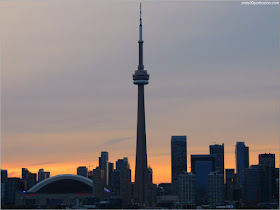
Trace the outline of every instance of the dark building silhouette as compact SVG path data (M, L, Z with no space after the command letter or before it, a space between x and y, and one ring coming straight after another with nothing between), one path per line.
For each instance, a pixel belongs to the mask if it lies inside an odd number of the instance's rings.
M7 193L8 187L7 189L8 185L7 187L8 181L8 171L6 170L2 170L1 168L1 205L3 205L7 203Z
M146 136L145 116L144 93L144 85L147 85L149 82L149 75L145 69L144 71L143 58L143 48L142 29L141 6L140 4L140 14L139 37L139 63L138 68L133 76L134 84L138 86L138 103L137 126L137 132L136 155L136 161L135 176L134 193L134 197L135 203L138 203L140 207L146 206L145 197L146 199L146 186L148 182L147 159Z
M45 178L46 180L46 177L44 169L39 169L38 174L38 182L43 181Z
M227 169L225 170L226 172L226 194L225 192L226 198L225 196L226 201L233 201L234 184L234 178L235 172L234 174L234 169Z
M112 176L114 169L114 163L108 162L108 173L109 177L108 175L109 182L109 186L113 185L112 184Z
M122 202L122 208L126 208L131 204L132 194L131 176L131 171L129 165L129 164L125 166L120 170L120 195Z
M148 170L148 179L149 183L153 183L153 171L151 167L149 165Z
M35 173L31 173L29 172L27 176L27 181L26 179L27 183L27 189L29 189L35 185L36 185L37 181L37 174Z
M157 185L152 183L148 183L147 185L146 183L146 187L145 192L146 190L145 197L145 201L147 206L151 208L152 208L156 207L157 197Z
M104 151L102 152L101 153L101 157L99 159L99 166L103 171L104 169L104 184L105 186L108 185L109 181L108 166L108 158L109 160L108 152Z
M121 170L123 167L127 167L128 165L128 159L129 158L125 157L122 159L118 159L116 162L116 170Z
M77 175L84 176L84 177L88 177L88 168L85 166L79 166L77 169Z
M263 173L263 169L258 165L251 165L250 168L245 169L243 173L243 183L242 190L243 198L246 204L246 205L253 206L257 206L258 203L264 201L264 190L263 188L264 186L262 182L264 179Z
M259 154L259 166L262 168L263 172L263 190L264 194L263 201L267 202L271 202L275 201L275 195L274 197L275 187L275 181L274 177L275 165L275 154Z
M208 175L208 183L207 181L208 187L208 205L209 205L213 208L217 207L216 206L216 205L220 205L224 203L224 176L217 171L213 171L215 172L210 172Z
M124 159L118 159L116 162L116 168L114 171L113 166L113 162L109 168L109 172L112 168L112 171L110 177L110 185L111 195L115 197L116 197L120 196L120 192L121 186L120 181L121 183L121 172L123 168L127 169L128 167L130 171L130 167L128 162L128 158L126 157L122 158Z
M273 197L276 203L277 202L279 206L279 168L275 168L274 172L273 183L274 187L273 188Z
M274 187L275 186L274 190L273 194L274 193L273 195L275 200L278 204L279 206L279 167L278 170L276 177L275 175L276 179L275 177Z
M47 172L46 170L45 175L45 179L50 178L50 172Z
M222 174L224 178L224 144L220 145L216 144L212 145L209 146L209 151L211 155L213 154L217 156L217 168L216 168L219 174Z
M275 169L275 154L271 154L269 153L270 154L264 153L266 154L259 154L259 164L267 164L271 166L272 166L273 169Z
M14 205L15 203L16 196L16 192L20 190L20 178L8 178L7 187L7 204Z
M196 197L196 178L194 174L185 172L184 174L180 174L179 177L179 201L181 205L188 206L193 207L191 206L195 205Z
M239 183L239 176L238 174L234 174L234 184L233 197L233 201L236 201L239 205L239 201L240 202L242 198L242 194L241 189Z
M179 185L178 187L179 181L179 176L180 174L184 174L187 170L187 137L185 136L172 136L171 139L171 160L172 176L173 194L174 194L178 195L179 191L178 193Z
M92 180L93 178L93 170L89 171L88 172L88 176L87 177Z
M120 197L120 170L114 170L112 173L112 181L110 186L111 194L112 196L116 197Z
M120 170L114 170L112 174L112 185L120 185Z
M30 173L28 169L26 168L22 168L22 180L27 180L27 175Z
M273 165L271 165L267 163L262 163L258 165L262 171L262 185L263 185L262 189L263 193L263 197L262 201L265 202L271 202L275 201L273 199L274 179L273 181L274 170L272 166Z
M208 202L208 198L207 194L208 190L207 182L209 173L212 172L216 171L216 155L191 155L191 171L196 177L196 186L197 190L196 195L197 200L196 204L198 205L207 204Z
M94 197L98 200L102 200L103 199L105 195L104 192L105 183L104 181L105 177L104 173L105 174L104 170L99 167L97 167L97 168L93 170L93 193Z
M160 183L158 186L158 195L171 195L172 193L172 183Z
M37 175L36 173L32 173L26 168L22 168L22 180L27 182L25 183L26 187L27 190L34 186L37 182Z
M242 188L242 175L243 171L247 168L249 168L249 147L246 147L244 142L236 142L235 152L236 162L236 167L237 173L239 177L239 184Z

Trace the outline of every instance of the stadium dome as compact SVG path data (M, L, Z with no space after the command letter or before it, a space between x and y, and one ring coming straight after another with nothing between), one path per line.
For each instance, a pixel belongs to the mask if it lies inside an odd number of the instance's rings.
M59 175L52 177L46 179L42 181L35 185L26 192L28 193L92 193L93 186L93 182L92 180L82 176L78 175L66 174L62 174L64 175Z

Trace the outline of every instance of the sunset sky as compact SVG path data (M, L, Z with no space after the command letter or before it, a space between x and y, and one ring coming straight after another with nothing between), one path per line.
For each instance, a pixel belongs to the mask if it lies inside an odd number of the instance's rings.
M133 181L134 176L136 144L137 88L133 83L132 76L138 65L138 45L139 1L133 0L47 0L43 1L31 0L2 0L0 4L1 106L1 168L9 171L9 177L21 177L21 168L26 167L35 174L41 168L51 172L51 176L68 173L76 174L76 167L86 165L96 168L101 151L109 151L109 162L115 162L119 158L127 157L131 165ZM235 168L235 141L245 141L250 151L250 165L258 164L258 153L276 153L276 166L279 167L279 92L280 88L279 37L279 6L242 6L240 1L158 1L142 1L144 52L144 65L150 75L150 84L145 87L146 119L148 163L153 169L154 183L171 182L171 135L187 135L188 169L190 171L190 154L209 154L209 144L225 144L225 168Z

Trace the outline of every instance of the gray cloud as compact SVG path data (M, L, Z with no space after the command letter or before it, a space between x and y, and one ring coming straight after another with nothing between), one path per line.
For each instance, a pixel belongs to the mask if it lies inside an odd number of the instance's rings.
M112 139L107 141L102 144L102 146L109 146L117 144L128 140L134 138L132 137L121 137L123 138Z
M25 165L24 167L37 166L42 166L50 164L62 162L60 161L48 161L44 162L39 162Z

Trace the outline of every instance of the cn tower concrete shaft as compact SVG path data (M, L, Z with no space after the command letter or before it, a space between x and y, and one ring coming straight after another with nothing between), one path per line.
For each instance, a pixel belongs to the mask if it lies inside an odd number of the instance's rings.
M134 189L134 198L135 202L139 204L141 207L145 207L146 194L148 181L147 157L146 140L145 112L144 93L144 85L147 85L149 82L149 75L145 69L144 71L143 58L143 51L142 28L141 7L140 3L140 14L139 37L139 63L138 68L133 76L134 84L138 86L138 103L137 126L137 133L136 156L135 180Z

